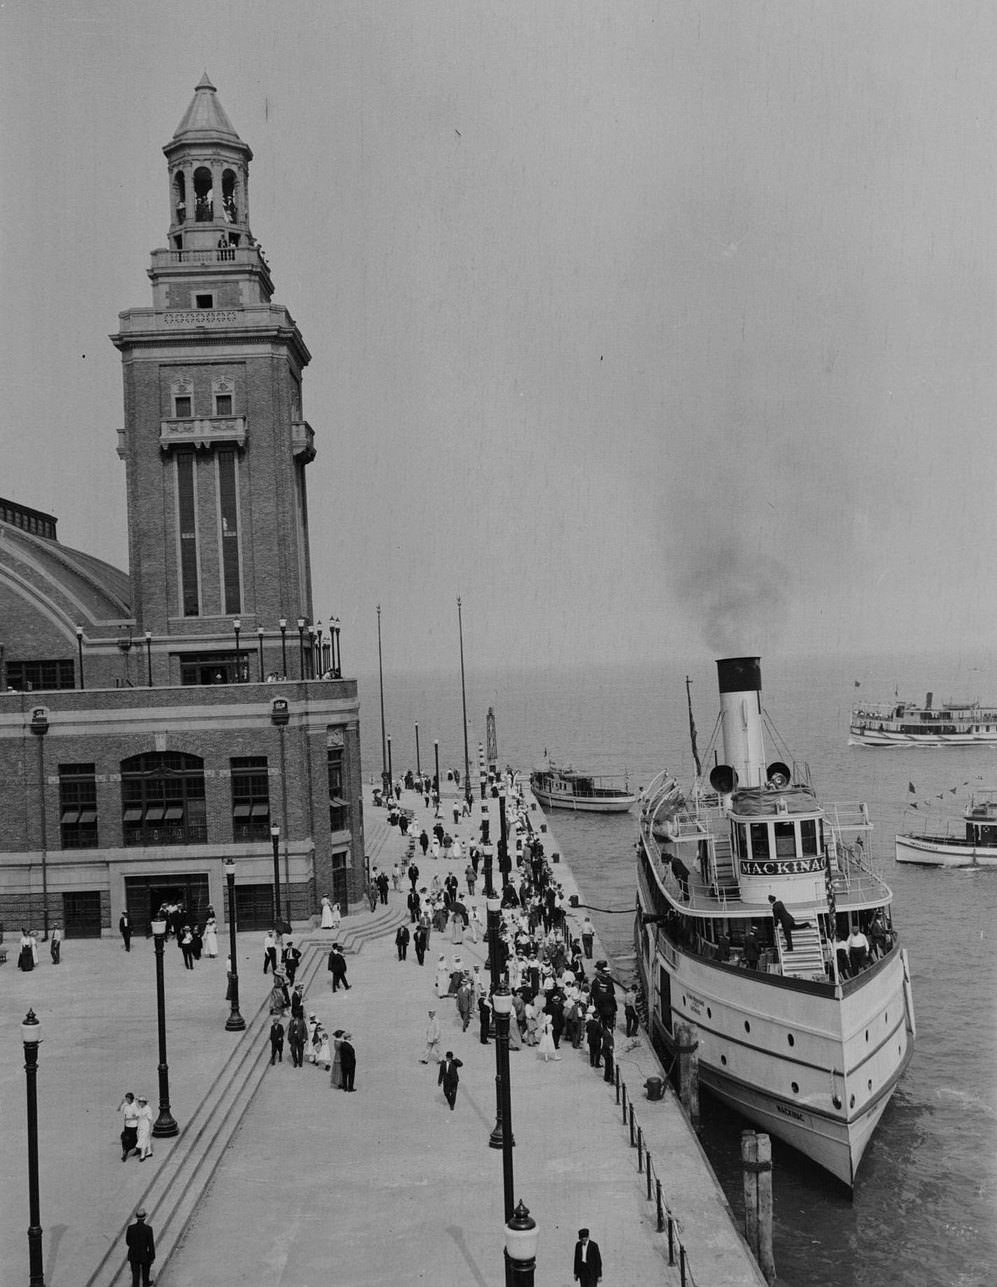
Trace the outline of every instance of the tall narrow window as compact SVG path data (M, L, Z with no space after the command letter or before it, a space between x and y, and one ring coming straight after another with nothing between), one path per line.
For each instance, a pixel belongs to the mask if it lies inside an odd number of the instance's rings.
M176 454L177 485L180 546L180 588L183 616L199 616L198 561L196 523L196 502L194 472L195 459L193 451L181 451Z
M266 841L270 839L270 811L268 762L265 756L235 757L230 761L232 794L233 836L235 842L245 842Z
M350 824L350 814L348 802L344 795L344 753L342 745L328 745L327 750L327 769L328 779L330 831L335 832L347 829Z
M236 463L236 454L233 449L225 448L217 451L218 487L221 531L224 608L226 614L241 612L240 566L238 525L238 501Z
M94 763L59 764L60 830L62 849L95 848L98 844L96 780Z

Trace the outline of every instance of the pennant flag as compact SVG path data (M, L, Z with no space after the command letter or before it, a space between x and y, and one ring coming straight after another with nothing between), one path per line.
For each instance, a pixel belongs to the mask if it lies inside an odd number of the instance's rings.
M856 688L860 687L861 685L860 681L853 681Z
M916 788L914 784L909 781L908 786L908 792L912 794L916 794Z
M916 809L919 807L917 802L912 802L910 806L911 808Z
M949 789L951 794L955 794L957 792L958 788L951 788Z

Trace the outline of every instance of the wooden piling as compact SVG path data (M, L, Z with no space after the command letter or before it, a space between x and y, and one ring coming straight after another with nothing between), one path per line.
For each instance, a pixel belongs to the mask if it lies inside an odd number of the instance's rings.
M741 1132L741 1154L743 1173L744 1210L745 1218L745 1239L754 1258L758 1261L758 1191L757 1144L755 1131L746 1130Z
M776 1277L773 1254L772 1235L773 1216L771 1142L767 1134L745 1131L741 1134L741 1150L743 1173L745 1216L745 1237L749 1248L767 1282L772 1283Z
M700 1121L698 1085L698 1039L694 1025L682 1023L676 1027L677 1048L679 1059L680 1098L684 1109L694 1129L698 1129Z

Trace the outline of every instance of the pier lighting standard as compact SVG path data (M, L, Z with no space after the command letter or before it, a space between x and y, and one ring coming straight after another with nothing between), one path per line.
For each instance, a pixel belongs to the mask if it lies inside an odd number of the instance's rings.
M224 863L228 894L228 909L230 948L230 976L229 981L230 1013L225 1025L226 1031L240 1031L245 1029L246 1025L239 1008L239 986L236 951L235 861L230 857Z
M481 847L483 857L484 875L484 894L487 901L494 898L499 901L494 889L493 880L493 865L494 847L489 841L485 841Z
M275 823L270 826L273 858L273 894L274 916L274 928L279 931L281 922L280 907L280 888L279 855L280 829L279 825Z
M417 776L421 778L420 748L419 739L419 726L417 721L414 726L415 730L415 744L416 754Z
M381 630L381 608L378 603L376 610L377 616L378 658L379 668L380 712L382 747L382 791L386 796L390 780L388 773L387 764L384 701L383 672Z
M465 680L462 623L461 596L457 596L460 646L460 654L464 747L464 793L469 812L472 804L472 795L469 781L470 775Z
M508 831L506 813L506 788L504 784L498 790L499 810L499 820L500 826L498 844L499 869L504 887L511 868L508 852Z
M338 679L342 677L340 642L341 625L339 617L334 617L330 623L331 649L331 667L334 678Z
M439 741L434 739L435 778L435 790L438 797L440 793L440 780L439 757Z
M21 1026L25 1063L28 1161L29 1225L27 1233L29 1252L29 1287L45 1287L43 1263L42 1232L40 1221L38 1150L37 1075L38 1047L42 1040L42 1026L33 1011L29 1010Z
M286 650L286 637L287 621L285 617L279 618L279 626L281 637L281 655L282 659L281 678L286 679L287 673Z
M147 686L153 688L152 662L151 649L152 639L152 635L150 631L146 631L145 634L147 661Z
M264 663L264 653L263 649L264 641L264 628L259 625L257 629L258 651L258 676L259 682L263 683L264 675L263 671Z
M505 1248L506 1282L509 1287L534 1287L534 1278L539 1231L525 1204L520 1200L505 1226Z
M78 649L78 659L80 686L81 691L85 689L84 667L83 654L83 640L84 630L82 625L77 625L75 633L76 634Z
M505 1219L511 1218L514 1203L513 1190L513 1170L512 1149L515 1143L512 1132L509 1051L510 1018L512 1010L512 996L506 983L501 980L492 994L492 1003L495 1020L496 1042L496 1074L497 1114L495 1126L489 1139L489 1146L503 1151L503 1183Z
M242 671L239 651L240 643L241 621L239 618L233 620L232 626L235 640L235 674L236 682L241 682L242 676Z
M299 676L303 681L305 678L304 645L304 632L306 623L304 617L297 618L297 626L299 638Z
M166 925L165 918L158 916L152 920L151 927L154 938L156 966L159 1063L158 1068L159 1090L159 1115L152 1128L152 1135L157 1138L166 1138L176 1136L180 1128L171 1114L166 1043L166 1028L163 960Z
M387 735L387 776L389 791L393 782L392 749L392 739L390 735Z

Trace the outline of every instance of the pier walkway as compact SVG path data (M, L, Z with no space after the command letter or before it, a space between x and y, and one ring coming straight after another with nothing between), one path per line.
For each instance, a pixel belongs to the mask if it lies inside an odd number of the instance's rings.
M503 1282L502 1154L487 1145L496 1110L495 1046L480 1044L476 1019L464 1033L451 998L436 1000L433 984L437 958L460 952L467 967L484 961L484 945L433 934L425 966L397 959L393 932L406 917L406 880L385 906L349 915L336 933L297 926L307 1006L330 1029L350 1030L358 1057L355 1095L332 1089L325 1069L269 1064L267 982L262 973L262 934L237 936L244 1033L226 1033L225 969L228 935L219 934L219 958L186 971L175 943L165 947L171 1107L182 1130L172 1140L155 1140L152 1159L120 1161L117 1104L129 1088L158 1105L154 951L150 940L136 939L126 954L118 937L66 942L60 967L41 955L37 970L22 975L11 957L0 976L5 995L0 1020L0 1101L5 1105L4 1200L0 1205L0 1285L27 1281L27 1191L21 1018L32 1007L44 1024L38 1075L40 1196L46 1287L108 1287L129 1282L122 1235L137 1206L145 1205L159 1246L154 1276L160 1287L213 1287L238 1283L267 1287L428 1283L497 1287ZM681 1272L670 1256L612 1085L588 1065L587 1052L562 1048L560 1061L546 1063L526 1046L510 1054L516 1200L523 1199L540 1228L536 1284L569 1287L576 1230L586 1224L603 1251L604 1287L678 1287ZM618 1062L686 1256L686 1282L697 1287L750 1287L763 1281L693 1134L672 1095L655 1104L643 1099L643 1082L661 1071L646 1041L629 1053L618 1032ZM433 1066L420 1063L429 1008L438 1010L445 1048L464 1061L455 1112L448 1111ZM365 830L370 861L386 871L405 858L408 843L373 804L365 790ZM346 947L351 991L332 995L325 960L334 937ZM417 854L421 885L452 868L461 878L468 858L448 862ZM401 800L431 830L432 812L410 791ZM448 828L465 842L478 830L478 807L471 818ZM578 892L564 859L557 870L567 895Z

